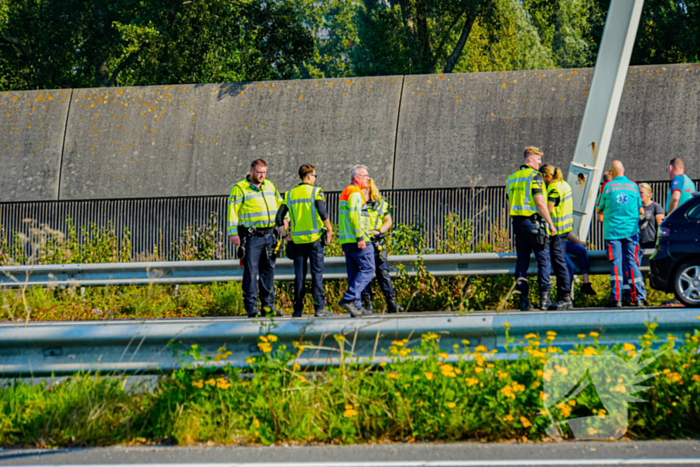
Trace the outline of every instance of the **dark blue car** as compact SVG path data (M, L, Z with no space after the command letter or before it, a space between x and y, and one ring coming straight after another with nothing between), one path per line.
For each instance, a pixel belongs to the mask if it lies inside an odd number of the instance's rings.
M678 301L688 307L700 307L700 194L695 196L674 210L660 225L655 250L650 260L650 266L651 270L650 283L653 288L665 292L674 293Z

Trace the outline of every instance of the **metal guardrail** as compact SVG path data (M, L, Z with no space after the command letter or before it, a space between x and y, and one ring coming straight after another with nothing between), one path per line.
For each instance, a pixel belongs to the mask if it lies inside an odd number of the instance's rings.
M286 344L291 350L293 341L299 341L306 347L297 363L312 370L339 363L339 345L333 336L341 333L346 338L344 348L352 357L375 363L389 360L385 352L394 340L408 338L408 348L417 345L422 334L432 332L441 334L440 347L450 355L449 361L457 360L452 345L463 346L462 339L468 339L470 349L482 345L498 351L492 358L514 358L515 354L505 352L505 323L509 323L510 335L518 343L526 333L534 332L543 337L547 331L556 331L554 344L566 351L582 341L577 335L597 331L602 345L627 342L638 344L646 329L645 322L657 321L656 335L665 336L670 333L680 338L700 327L697 310L681 308L650 308L631 311L577 310L570 312L549 312L473 313L469 315L450 313L412 313L397 315L376 315L355 319L343 317L324 319L286 317L275 319L215 318L198 319L61 323L0 323L0 377L61 375L84 371L108 373L154 373L176 369L185 364L248 366L245 359L261 354L257 346L259 335L271 333L279 337L278 344ZM232 354L224 361L194 361L182 353L196 343L204 356L214 357L223 344ZM588 336L583 343L593 343Z
M87 286L201 283L242 281L243 270L238 261L230 260L210 261L154 262L10 266L0 267L0 287L16 288L26 286ZM421 255L389 256L389 266L394 277L402 267L410 275L415 275L420 261L433 276L457 276L514 274L516 253L476 253L470 254ZM326 257L324 279L346 279L345 259L341 257ZM590 251L590 274L609 274L609 265L606 251ZM275 279L279 281L292 281L294 277L293 262L284 258L277 261ZM642 271L648 270L648 259L653 250L645 250ZM537 265L533 256L528 273L535 276Z

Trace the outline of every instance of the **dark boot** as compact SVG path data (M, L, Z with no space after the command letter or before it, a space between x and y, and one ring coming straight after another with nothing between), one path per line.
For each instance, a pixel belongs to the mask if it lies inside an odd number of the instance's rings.
M540 296L540 310L545 311L547 311L551 305L552 304L549 291L545 293L541 293Z
M246 310L247 312L247 317L250 318L255 318L259 316L260 314L257 309L252 309L250 310Z
M369 296L365 296L361 298L362 304L362 314L372 314L374 311L373 307L372 298Z
M550 305L548 309L552 311L565 311L569 309L573 309L573 303L571 299L568 295L565 295L563 299L560 299L556 302Z
M526 312L527 311L532 311L534 308L528 297L525 297L521 296L520 303L520 311Z
M279 317L284 316L284 313L273 305L270 307L264 306L262 309L262 316Z
M592 286L590 282L585 282L581 287L580 291L584 294L594 296L596 295L596 293Z
M338 303L339 307L349 313L353 318L362 316L362 312L356 308L354 301L346 301L342 299Z
M398 305L395 294L392 294L385 297L385 298L387 305L387 313L391 313L404 312L404 308Z

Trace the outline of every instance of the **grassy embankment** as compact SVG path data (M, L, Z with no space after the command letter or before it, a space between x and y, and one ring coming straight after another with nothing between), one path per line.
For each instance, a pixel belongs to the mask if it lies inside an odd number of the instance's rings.
M223 444L262 443L341 443L482 440L546 440L545 429L551 422L592 415L593 419L589 434L601 430L615 417L624 424L626 409L616 414L606 409L596 391L589 386L571 401L555 405L546 392L555 372L543 371L549 357L564 354L556 345L556 333L549 332L544 336L528 335L517 359L489 361L489 350L480 345L470 352L465 341L453 349L459 362L447 364L448 354L438 348L439 336L431 333L410 340L397 341L386 351L392 362L375 366L354 363L349 357L338 368L302 368L295 362L307 343L296 343L292 349L279 345L274 335L259 336L260 356L250 358L250 372L228 366L218 370L208 366L181 369L161 376L155 389L126 386L126 379L80 374L54 386L14 383L0 389L0 446L58 447L127 444L187 444L210 441ZM677 439L700 436L700 365L697 361L700 331L665 344L656 352L647 349L657 338L650 324L641 349L627 343L609 348L599 344L595 333L579 336L582 343L569 353L588 356L615 355L626 361L642 354L642 360L656 356L643 373L659 373L646 383L651 388L637 395L648 401L630 404L627 437L635 439ZM634 375L616 373L606 376L614 391L634 394ZM229 355L223 347L214 360L225 360ZM554 366L559 373L566 374L566 368ZM196 345L188 353L198 357ZM344 336L334 336L342 347ZM542 410L548 406L552 419ZM411 359L416 353L426 358Z

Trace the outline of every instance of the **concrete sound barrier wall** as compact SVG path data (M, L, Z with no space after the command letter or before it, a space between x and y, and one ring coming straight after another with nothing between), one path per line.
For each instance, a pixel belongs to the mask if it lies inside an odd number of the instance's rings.
M566 174L572 158L594 69L560 70L405 76L397 140L395 188L414 188L504 185L507 177L521 162L524 147L533 145L543 149L545 162L561 167ZM613 134L608 160L621 159L627 167L630 178L641 180L660 180L666 178L669 159L677 156L686 159L690 177L700 177L700 66L686 65L630 67Z
M58 192L62 150L71 93L71 90L49 90L47 91L5 92L0 94L0 202L15 201L41 201L58 199Z
M519 163L524 146L535 145L545 150L545 161L568 169L575 145L593 69L398 76L222 84L164 86L0 93L0 201L65 200L223 195L248 172L250 161L261 156L269 162L269 177L282 192L298 184L297 167L307 162L317 166L319 184L327 191L340 191L347 185L349 168L358 162L367 165L381 189L500 186ZM665 180L668 159L683 157L690 177L700 179L700 66L691 64L674 65L630 67L614 131L609 159L623 159L631 178L639 180Z
M247 174L252 160L263 157L268 163L268 176L283 192L299 183L298 168L303 162L317 166L318 184L328 191L342 190L349 183L349 169L356 163L366 164L384 187L391 184L394 148L402 78L398 77L363 78L250 83L246 84L169 86L74 90L67 130L61 187L61 200L85 199L212 195L228 193L232 186Z

